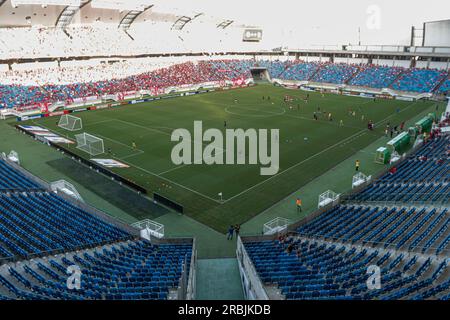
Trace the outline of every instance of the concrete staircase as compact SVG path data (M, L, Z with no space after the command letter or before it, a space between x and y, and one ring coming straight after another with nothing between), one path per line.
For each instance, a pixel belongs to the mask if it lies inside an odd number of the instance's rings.
M197 262L197 267L196 300L240 300L244 299L237 259L235 258L222 258L218 259L199 259Z

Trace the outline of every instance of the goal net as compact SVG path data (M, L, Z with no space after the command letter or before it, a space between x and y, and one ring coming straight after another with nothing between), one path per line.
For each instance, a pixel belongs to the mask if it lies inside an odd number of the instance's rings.
M94 136L86 133L81 134L75 135L75 137L77 141L77 148L85 152L86 152L92 156L95 156L104 153L104 144L103 139Z
M62 115L58 123L58 127L71 131L75 131L83 129L82 128L82 119L71 115Z
M274 234L280 232L282 232L287 229L288 225L290 224L290 220L281 217L277 217L268 222L263 225L263 234L265 235L269 235Z

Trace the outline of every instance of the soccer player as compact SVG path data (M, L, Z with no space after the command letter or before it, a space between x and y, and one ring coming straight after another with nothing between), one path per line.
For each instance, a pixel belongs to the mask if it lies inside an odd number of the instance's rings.
M318 120L318 118L315 112L314 113L314 119L317 120Z
M299 198L296 199L297 212L302 212L302 200Z
M361 161L357 160L355 162L355 171L359 171L360 166L360 162Z
M135 151L137 148L137 146L135 142L133 140L132 145L132 147Z
M340 120L339 126L341 127L345 125L344 124L343 120Z

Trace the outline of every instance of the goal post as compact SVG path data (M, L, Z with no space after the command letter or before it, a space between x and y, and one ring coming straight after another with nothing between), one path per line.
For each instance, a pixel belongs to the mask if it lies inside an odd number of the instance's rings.
M103 139L97 137L89 134L87 133L83 133L81 134L75 135L75 137L77 141L77 148L85 152L86 152L92 156L95 156L104 153L104 144Z
M58 123L58 127L71 131L77 131L82 129L82 122L81 118L70 115L66 114L68 115L62 115Z

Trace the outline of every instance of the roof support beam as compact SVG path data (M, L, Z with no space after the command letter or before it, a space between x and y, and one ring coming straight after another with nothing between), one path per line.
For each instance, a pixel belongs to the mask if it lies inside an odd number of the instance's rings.
M91 2L91 0L81 0L81 3L79 7L75 6L66 6L62 11L57 20L55 24L55 27L61 29L65 29L71 22L76 13L78 12L85 6Z
M143 11L136 11L138 10L129 11L122 19L119 24L118 28L125 31L129 29L132 23L142 14L146 11L153 7L155 5L150 5L146 7L145 7Z
M173 24L171 28L171 30L182 30L186 25L187 24L192 21L196 18L204 14L202 13L198 13L200 14L197 14L193 17L192 18L187 16L182 16L176 20Z
M235 21L232 20L225 20L223 21L217 25L217 28L224 29L225 29L229 26Z

